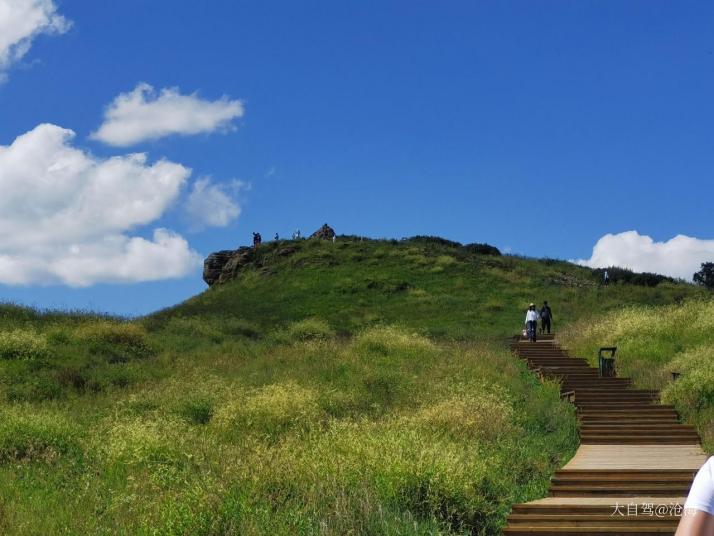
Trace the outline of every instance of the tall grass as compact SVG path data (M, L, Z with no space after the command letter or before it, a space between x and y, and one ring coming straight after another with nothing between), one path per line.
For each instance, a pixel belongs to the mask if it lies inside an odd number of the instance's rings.
M276 534L424 534L447 533L498 534L512 503L537 497L545 491L550 473L571 456L577 440L573 408L559 400L557 385L538 382L519 361L495 345L441 343L397 326L374 326L347 340L336 338L323 321L313 320L256 340L247 336L234 344L208 339L185 356L173 357L172 326L152 340L133 328L87 326L69 331L66 336L122 344L169 348L150 358L161 371L134 386L58 399L49 406L47 402L2 405L5 425L0 426L0 510L6 515L3 533ZM58 489L66 490L73 497L63 499Z
M618 346L617 366L619 375L632 377L638 387L650 389L662 389L662 402L674 404L685 419L696 426L704 441L704 445L710 452L714 451L714 344L712 337L714 330L714 300L693 300L677 304L655 307L628 307L602 316L579 321L560 334L563 341L578 354L590 358L593 363L599 346ZM673 381L672 372L681 373L679 379Z

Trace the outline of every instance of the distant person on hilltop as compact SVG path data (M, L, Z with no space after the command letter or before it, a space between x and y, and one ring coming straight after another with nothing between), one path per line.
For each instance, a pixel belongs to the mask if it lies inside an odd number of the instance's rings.
M546 333L550 334L551 330L552 311L549 306L547 301L544 301L542 307L540 311L541 323L541 333Z
M603 282L606 287L607 285L608 287L610 278L609 275L608 270L605 270L603 274Z
M259 246L262 242L262 238L260 234L260 233L253 232L253 247L255 247Z
M274 238L275 241L278 241L279 239L279 235L276 231Z
M534 303L530 303L526 316L525 322L527 331L528 340L532 342L536 342L536 336L538 317L539 316Z

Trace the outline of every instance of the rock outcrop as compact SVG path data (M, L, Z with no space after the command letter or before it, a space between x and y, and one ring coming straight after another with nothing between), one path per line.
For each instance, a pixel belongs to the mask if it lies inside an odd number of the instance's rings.
M254 248L244 246L236 250L224 250L212 253L204 260L203 279L209 286L227 281L235 277L241 268L253 260L254 256Z
M297 241L281 241L271 242L253 247L244 246L234 250L224 250L212 253L204 260L203 279L210 286L226 282L237 278L242 269L252 263L262 270L262 273L270 273L270 268L265 266L277 257L287 257L299 250L300 239ZM335 235L335 231L326 223L309 237L318 239L331 240Z
M218 280L219 284L236 278L241 269L253 260L255 256L255 248L244 246L235 251L225 264L222 269Z
M204 260L203 278L206 283L210 286L217 282L218 282L223 268L233 255L236 252L233 250L224 250L212 253Z
M328 224L324 224L321 228L314 232L309 238L314 238L326 240L332 240L336 233Z

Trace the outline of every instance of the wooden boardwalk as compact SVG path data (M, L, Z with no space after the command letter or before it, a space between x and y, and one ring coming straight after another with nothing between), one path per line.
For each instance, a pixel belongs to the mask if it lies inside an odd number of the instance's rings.
M569 393L577 409L580 426L581 445L573 459L553 475L548 497L514 506L503 534L512 535L540 534L565 535L635 534L640 535L674 535L683 504L695 474L707 458L700 445L700 439L692 427L681 423L673 407L659 404L658 392L633 389L630 380L621 378L600 378L595 368L589 366L585 360L568 356L552 338L548 338L535 343L521 340L514 343L514 351L536 372L545 376L561 378L562 393Z

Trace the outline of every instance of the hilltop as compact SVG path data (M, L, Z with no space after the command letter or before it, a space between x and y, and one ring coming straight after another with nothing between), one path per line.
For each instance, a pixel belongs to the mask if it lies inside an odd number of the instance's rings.
M610 287L601 286L601 272L556 259L534 259L502 254L492 246L477 243L464 245L438 237L415 237L399 240L377 240L341 235L335 242L315 239L265 242L258 247L219 252L207 259L207 267L219 256L224 280L219 284L215 275L209 279L215 285L203 293L179 305L151 316L151 321L158 323L173 316L231 317L241 319L259 332L312 316L325 320L341 334L350 334L366 326L384 323L405 325L429 336L464 340L475 337L507 337L520 329L528 302L548 300L554 310L556 326L631 303L654 305L677 302L704 292L698 287L653 274L634 274L625 270L613 270Z

